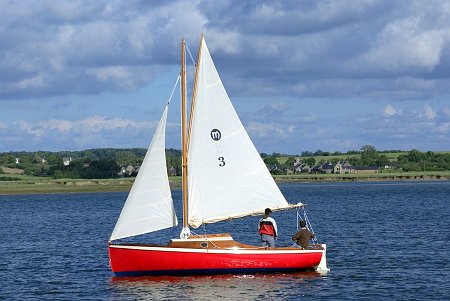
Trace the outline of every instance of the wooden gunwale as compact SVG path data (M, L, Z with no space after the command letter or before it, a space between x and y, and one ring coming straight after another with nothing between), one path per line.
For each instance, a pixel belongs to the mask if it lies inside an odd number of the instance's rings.
M195 235L191 236L187 239L182 240L178 239L170 240L167 245L149 244L111 244L111 246L117 245L120 246L152 247L171 248L202 249L213 249L234 250L232 251L241 250L310 250L323 250L323 246L322 248L321 245L311 245L309 249L304 249L293 247L277 247L273 248L257 246L253 245L245 244L236 241L228 234L210 234L206 235ZM220 240L221 237L224 240Z

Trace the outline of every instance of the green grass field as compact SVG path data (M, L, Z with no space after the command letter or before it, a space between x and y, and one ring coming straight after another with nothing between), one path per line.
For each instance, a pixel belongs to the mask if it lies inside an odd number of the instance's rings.
M119 191L124 191L129 190L132 184L132 179L123 180L125 179L87 180L61 179L55 180L47 178L25 177L19 181L0 181L0 194L11 194L46 193L84 192Z
M316 163L323 161L327 162L330 161L335 161L336 159L345 160L345 159L357 157L358 159L360 156L360 154L349 154L351 155L341 154L343 155L333 156L314 156L313 158L315 159ZM408 153L406 152L401 152L397 153L380 153L380 155L386 155L389 159L391 161L396 161L398 157L398 156L403 155ZM280 164L285 164L289 157L288 156L284 156L282 157L276 157L276 158ZM300 156L301 159L306 159L311 157L302 157ZM293 156L294 158L298 156Z
M351 155L341 154L343 155L333 156L314 156L315 160L317 163L323 161L327 162L329 161L333 161L336 159L340 159L344 160L348 158L360 157L360 154L349 154ZM386 155L389 159L392 162L396 161L399 156L402 155L408 154L408 152L395 152L393 153L379 153L379 155ZM289 157L287 156L283 156L281 157L276 157L276 158L280 164L285 164ZM449 154L450 152L450 151L437 151L433 153L440 154ZM292 156L291 157L297 158L295 157L300 157L301 159L305 159L310 157Z
M428 172L400 172L378 173L350 174L305 174L283 175L278 175L274 176L274 179L281 182L282 181L372 181L381 180L379 181L388 180L424 180L428 179L449 180L450 178L450 171L432 171Z
M23 176L23 179L18 181L0 181L0 194L39 194L52 193L97 192L129 191L135 178L109 179L88 180L74 179L58 179L56 180L48 178ZM443 171L439 172L408 172L365 174L309 174L279 175L273 177L278 182L315 182L356 181L387 181L410 180L450 180L450 171ZM181 188L181 177L170 177L170 183L172 188Z

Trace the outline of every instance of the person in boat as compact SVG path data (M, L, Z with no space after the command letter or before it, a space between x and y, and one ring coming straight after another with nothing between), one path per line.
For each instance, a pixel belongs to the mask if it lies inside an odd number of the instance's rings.
M264 216L260 219L259 224L259 232L261 239L261 245L264 247L275 247L275 242L278 233L277 230L276 220L269 216L271 215L272 210L266 207Z
M309 230L308 230L306 226L306 222L302 219L299 223L301 229L295 233L292 237L292 240L296 242L298 246L305 249L308 248L310 239L315 237L315 234Z

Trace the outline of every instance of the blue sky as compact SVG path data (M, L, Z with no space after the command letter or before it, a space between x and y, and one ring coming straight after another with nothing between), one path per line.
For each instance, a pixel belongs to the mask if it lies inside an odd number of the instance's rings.
M0 151L53 151L108 147L120 148L147 147L179 72L180 40L183 36L195 57L202 31L233 104L259 152L298 154L307 150L339 151L358 150L369 143L380 150L394 149L432 151L450 150L450 1L233 1L0 1ZM167 147L179 148L179 98L177 94L170 107Z

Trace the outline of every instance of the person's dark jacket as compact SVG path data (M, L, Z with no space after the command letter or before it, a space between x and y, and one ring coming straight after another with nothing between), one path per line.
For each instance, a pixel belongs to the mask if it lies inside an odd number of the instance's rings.
M297 244L304 248L307 248L309 244L309 241L310 239L315 237L315 235L305 227L306 228L302 228L296 233L292 236L292 240L295 241L296 241Z

